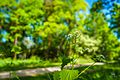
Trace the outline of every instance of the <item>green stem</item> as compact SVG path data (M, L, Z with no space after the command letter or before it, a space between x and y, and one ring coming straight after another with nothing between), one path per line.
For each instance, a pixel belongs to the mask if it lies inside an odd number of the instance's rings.
M49 74L48 73L48 78L51 80L52 80Z
M78 75L75 79L77 78L87 70L97 62L95 62L86 68L80 73Z

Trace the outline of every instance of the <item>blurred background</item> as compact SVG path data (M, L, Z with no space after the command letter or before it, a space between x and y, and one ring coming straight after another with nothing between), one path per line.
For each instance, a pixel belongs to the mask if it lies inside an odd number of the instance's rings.
M120 63L119 65L120 59L120 0L0 0L0 72L21 70L22 69L41 68L53 66L62 66L63 67L69 63L74 62L74 64L84 64L97 62L106 63L103 65L93 66L80 76L77 80L120 80ZM19 79L22 80L26 79L31 80L49 80L49 76L45 75L33 77L20 77ZM84 70L86 67L80 67L76 69L80 71ZM19 78L11 78L13 79L17 79ZM64 80L63 78L59 80Z

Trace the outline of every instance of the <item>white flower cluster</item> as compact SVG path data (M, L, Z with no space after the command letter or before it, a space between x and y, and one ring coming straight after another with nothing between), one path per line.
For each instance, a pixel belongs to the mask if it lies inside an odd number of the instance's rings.
M75 31L67 36L69 37L68 38L72 39L71 42L75 42L70 44L73 45L76 51L82 54L87 51L87 52L91 53L89 52L94 52L98 50L98 46L100 45L101 41L98 39L93 38L95 37L91 37L87 35L82 33L83 32L76 30L78 31Z
M34 46L35 46L35 44L31 39L30 41L30 37L24 37L23 42L22 40L23 44L28 48L26 49L29 49Z

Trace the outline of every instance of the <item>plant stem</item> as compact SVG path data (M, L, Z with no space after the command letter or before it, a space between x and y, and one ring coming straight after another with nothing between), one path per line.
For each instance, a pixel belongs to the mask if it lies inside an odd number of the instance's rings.
M97 62L94 62L94 63L90 65L81 72L80 72L76 78L75 79L77 78L87 70Z

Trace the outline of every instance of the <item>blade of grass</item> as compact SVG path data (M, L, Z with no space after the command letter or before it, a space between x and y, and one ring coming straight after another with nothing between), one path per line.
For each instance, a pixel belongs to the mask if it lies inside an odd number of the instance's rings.
M89 66L83 70L83 71L79 73L77 77L75 79L77 78L87 70L97 62L95 62Z

